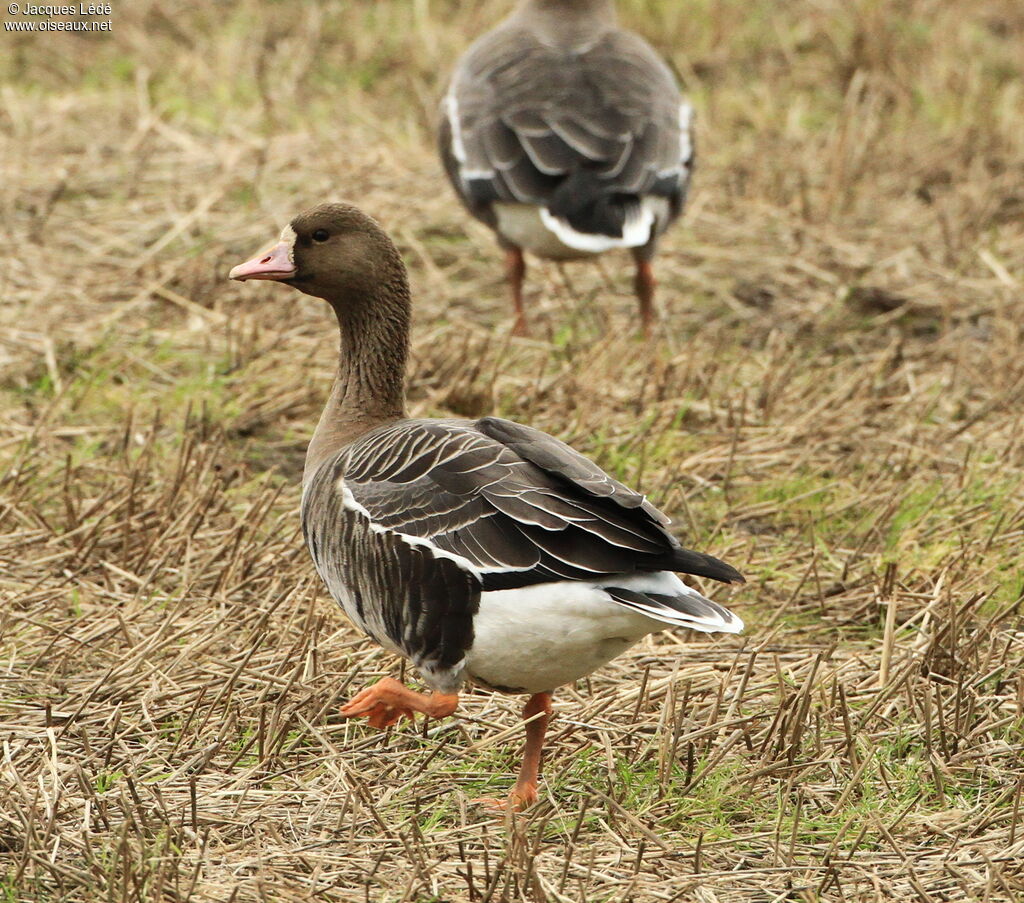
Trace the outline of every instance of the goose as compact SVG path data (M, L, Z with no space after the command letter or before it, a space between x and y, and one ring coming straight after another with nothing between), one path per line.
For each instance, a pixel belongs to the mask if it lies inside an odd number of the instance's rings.
M712 556L683 548L668 530L669 520L640 494L626 487L566 444L534 428L502 419L410 419L406 413L404 383L409 344L410 292L405 266L393 242L373 219L348 204L327 203L301 213L286 226L275 246L230 270L231 280L276 280L329 303L341 329L337 376L306 453L301 504L302 528L316 571L350 620L378 644L412 662L431 692L419 694L389 676L354 696L340 711L347 717L364 717L376 729L420 713L436 719L455 712L460 690L467 681L497 692L525 695L526 743L521 771L505 805L517 810L536 802L542 745L554 690L586 676L652 632L671 627L735 634L743 628L740 618L684 583L676 572L732 583L744 581L736 569Z
M653 258L659 237L683 211L693 166L692 107L681 94L672 71L643 38L618 26L613 0L522 0L507 19L477 40L458 61L441 105L439 144L444 169L466 210L493 230L506 253L506 270L514 306L516 334L527 332L522 290L525 273L524 249L542 258L564 260L589 257L616 248L629 249L636 263L634 286L644 333L649 336L655 316Z

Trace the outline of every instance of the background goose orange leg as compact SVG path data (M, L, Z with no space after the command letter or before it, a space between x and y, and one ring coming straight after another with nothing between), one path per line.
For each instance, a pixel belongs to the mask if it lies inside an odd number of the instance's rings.
M506 271L512 295L516 318L512 331L514 335L528 335L528 330L522 296L522 290L526 267L522 249L517 247L508 247L506 251Z
M395 723L403 716L412 719L414 712L420 712L434 718L444 717L453 713L458 705L458 694L442 694L435 691L428 696L411 690L393 678L385 677L373 686L363 690L339 710L344 717L366 716L369 724L375 728L382 729Z
M641 320L643 332L646 337L650 337L652 330L655 311L654 296L656 283L651 262L636 256L636 273L634 285L637 298L639 303Z

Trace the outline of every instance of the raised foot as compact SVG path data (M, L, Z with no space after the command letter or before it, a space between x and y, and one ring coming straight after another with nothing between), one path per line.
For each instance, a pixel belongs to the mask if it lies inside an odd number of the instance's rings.
M340 713L347 718L365 716L372 727L382 729L394 724L402 717L412 719L416 711L434 718L444 717L454 712L458 704L458 694L442 694L435 692L428 696L411 690L392 678L383 678L374 686L364 689L340 709Z

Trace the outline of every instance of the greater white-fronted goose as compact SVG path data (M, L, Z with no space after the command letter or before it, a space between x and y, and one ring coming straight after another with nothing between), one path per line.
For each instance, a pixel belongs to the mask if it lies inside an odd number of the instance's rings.
M510 800L519 808L537 798L537 773L553 690L589 674L651 632L675 625L706 632L739 632L741 619L682 582L674 571L730 582L743 581L736 569L704 553L684 549L667 529L668 519L644 499L565 444L537 430L502 419L407 419L404 398L404 377L409 341L410 300L406 269L393 243L374 221L352 206L327 203L300 214L285 228L276 247L231 270L231 279L273 279L328 301L338 318L341 339L337 378L307 452L303 483L302 522L307 545L326 587L356 625L384 647L411 660L433 692L425 696L388 677L357 695L341 711L347 716L366 716L373 727L383 728L417 711L438 718L456 710L459 689L467 679L499 692L530 694L523 717L539 716L529 723L523 766Z
M505 21L475 42L457 64L443 103L439 142L444 166L458 195L471 214L492 228L506 251L506 265L515 309L517 333L526 331L521 287L525 273L523 250L555 260L586 257L615 248L631 249L636 265L635 287L645 334L650 331L654 315L654 278L651 262L659 236L682 211L694 162L691 135L692 108L682 97L671 70L642 37L618 27L612 0L523 0Z

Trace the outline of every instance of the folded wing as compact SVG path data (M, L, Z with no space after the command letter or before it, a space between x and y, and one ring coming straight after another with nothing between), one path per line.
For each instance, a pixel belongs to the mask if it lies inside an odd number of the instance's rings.
M666 528L668 520L643 497L611 478L592 462L559 441L539 431L494 417L476 421L406 421L372 432L349 447L342 470L345 487L375 526L429 542L434 548L462 560L479 578L484 590L510 588L561 580L601 581L608 576L668 570L699 575L726 582L742 581L737 570L711 556L682 548Z

